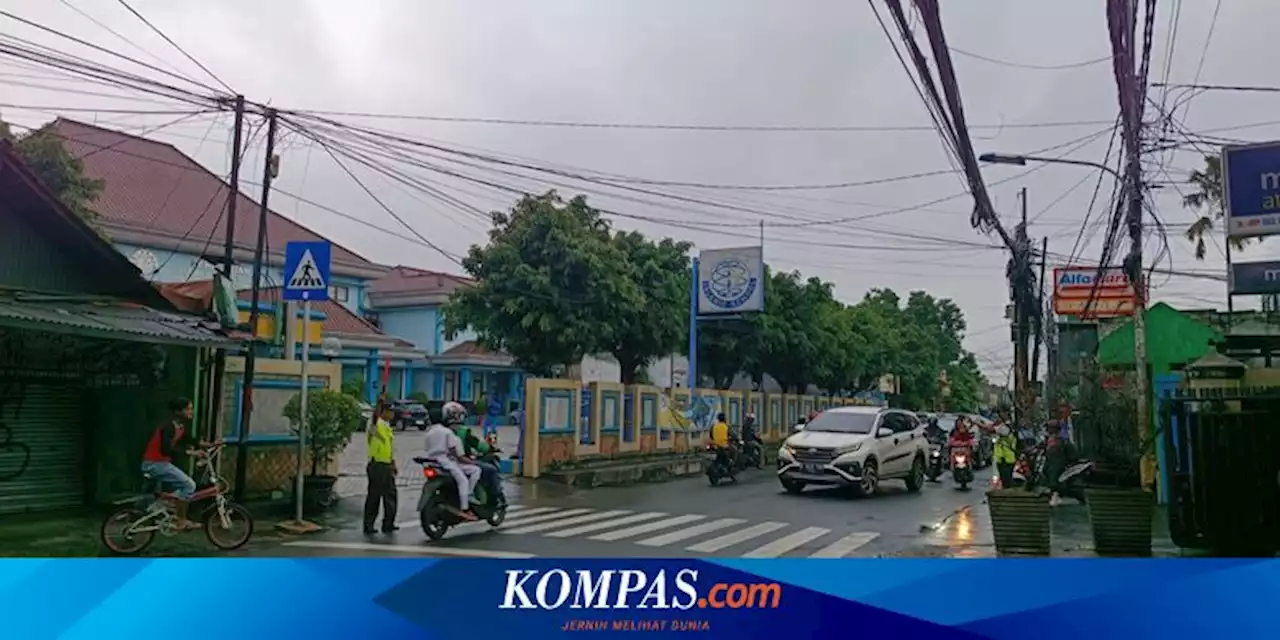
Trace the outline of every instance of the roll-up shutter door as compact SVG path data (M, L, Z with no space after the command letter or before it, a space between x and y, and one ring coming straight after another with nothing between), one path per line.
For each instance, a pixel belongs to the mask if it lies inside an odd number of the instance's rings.
M0 514L48 511L78 507L84 503L85 441L81 398L83 391L78 387L53 384L26 384L5 398L0 408L0 482Z

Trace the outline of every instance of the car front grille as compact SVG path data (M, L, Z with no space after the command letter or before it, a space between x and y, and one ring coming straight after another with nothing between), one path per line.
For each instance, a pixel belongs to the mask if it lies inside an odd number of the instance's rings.
M798 447L794 449L794 457L797 463L804 464L830 464L837 457L834 449L828 449Z

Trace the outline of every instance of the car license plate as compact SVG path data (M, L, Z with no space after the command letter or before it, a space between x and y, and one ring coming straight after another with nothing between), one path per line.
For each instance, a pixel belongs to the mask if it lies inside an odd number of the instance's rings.
M804 473L815 474L819 474L823 473L823 466L816 464L806 464L801 466Z
M414 421L415 425L421 425L425 424L425 420L421 419L419 419Z

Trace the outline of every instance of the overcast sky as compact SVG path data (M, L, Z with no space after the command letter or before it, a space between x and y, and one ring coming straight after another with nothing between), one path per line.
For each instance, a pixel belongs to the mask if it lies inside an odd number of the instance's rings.
M656 180L743 185L793 185L866 181L950 168L924 108L867 3L831 0L457 1L391 0L359 3L334 0L131 0L130 4L238 92L282 108L456 117L613 123L898 128L878 131L715 131L573 128L339 117L343 120L536 164ZM730 236L620 218L616 226L689 240L704 248L750 244L764 218L766 258L772 265L831 280L841 298L854 303L870 288L921 289L957 301L969 321L967 343L994 382L1005 382L1011 358L1005 319L1004 252L977 246L997 242L968 226L968 196L865 221L795 228L786 225L875 214L934 201L965 190L955 175L938 176L838 189L743 191L664 186L643 187L700 203L613 190L548 176L540 186L569 193L588 188L595 204L615 211L725 229ZM1100 134L1053 153L1102 161L1118 104L1109 61L1077 65L1109 54L1103 0L947 0L943 17L977 151L1029 152ZM1258 57L1280 27L1266 0L1162 0L1151 81L1280 85L1280 70ZM315 145L293 135L284 144L279 188L393 231L391 235L277 194L272 207L374 261L456 271L458 266L412 237ZM219 86L114 0L0 0L0 8L110 48ZM1018 188L1028 188L1033 237L1048 236L1051 253L1070 255L1098 175L1080 167L1048 166L990 189L1008 225L1016 221ZM5 107L2 116L21 125L37 126L59 109L164 109L125 91L80 83L0 57L0 104L50 107L44 111ZM1280 125L1240 127L1277 119L1280 94L1172 92L1165 104L1191 99L1177 113L1190 130L1247 140L1280 138ZM459 254L484 238L482 220L357 168L357 172L407 223L448 252ZM226 173L230 116L202 116L146 134L173 143L218 173ZM1157 212L1168 223L1170 252L1160 266L1222 272L1221 236L1198 263L1181 231L1191 219L1172 183L1156 193ZM1224 283L1156 276L1154 298L1186 307L1224 306ZM452 197L485 210L509 206L511 196L416 168L400 168L438 184ZM19 36L123 68L127 64L0 17L0 34ZM1197 149L1188 147L1153 160L1152 179L1180 182L1200 161ZM63 113L140 134L174 118L88 112ZM1084 261L1097 260L1102 233L1085 232ZM1019 167L989 167L989 183L1027 171ZM1280 250L1274 242L1245 252L1244 259L1268 258ZM498 183L532 188L535 182L475 171ZM1177 8L1177 35L1169 58L1170 14ZM245 171L256 180L262 163L254 156ZM1160 237L1152 237L1148 260L1160 253ZM1112 186L1104 179L1099 210ZM84 90L123 97L84 96Z

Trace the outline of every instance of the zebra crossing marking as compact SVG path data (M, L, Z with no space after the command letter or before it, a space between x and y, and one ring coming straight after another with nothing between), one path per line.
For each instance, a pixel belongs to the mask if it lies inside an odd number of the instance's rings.
M500 530L505 534L516 535L534 533L560 528L566 526L578 525L626 515L632 512L624 510L614 510L587 514L562 520L555 520L508 529Z
M689 545L683 550L695 553L712 554L782 531L793 525L787 522L769 521L754 523L738 518L710 518L704 514L673 515L663 512L633 512L626 510L599 510L587 508L531 507L524 505L509 505L506 526L495 530L506 535L540 534L550 538L564 539L590 535L589 540L608 542L629 540L638 545L657 548L716 534ZM774 558L787 555L832 533L830 529L819 527L805 527L772 540L743 554L729 554L740 558ZM881 534L874 532L851 532L810 553L800 555L811 558L844 558L879 538ZM422 524L417 519L396 524L402 529L419 528ZM363 550L355 545L347 548L351 551Z
M779 557L811 541L830 533L829 529L818 527L808 527L768 543L741 556L743 558L774 558Z
M675 517L622 530L608 532L594 536L588 539L600 541L616 541L657 531L704 519L704 515L690 514Z
M689 546L685 550L703 553L713 553L720 550L784 528L789 524L782 522L765 522Z
M734 518L724 518L681 529L636 542L636 544L644 546L657 547L664 546L698 536L745 523L745 520Z
M809 555L808 558L842 558L879 537L880 533L872 532L854 532Z
M588 524L563 530L547 532L544 536L558 538L566 538L599 531L618 528L622 526L668 516L669 514L661 512L648 512L608 521Z

